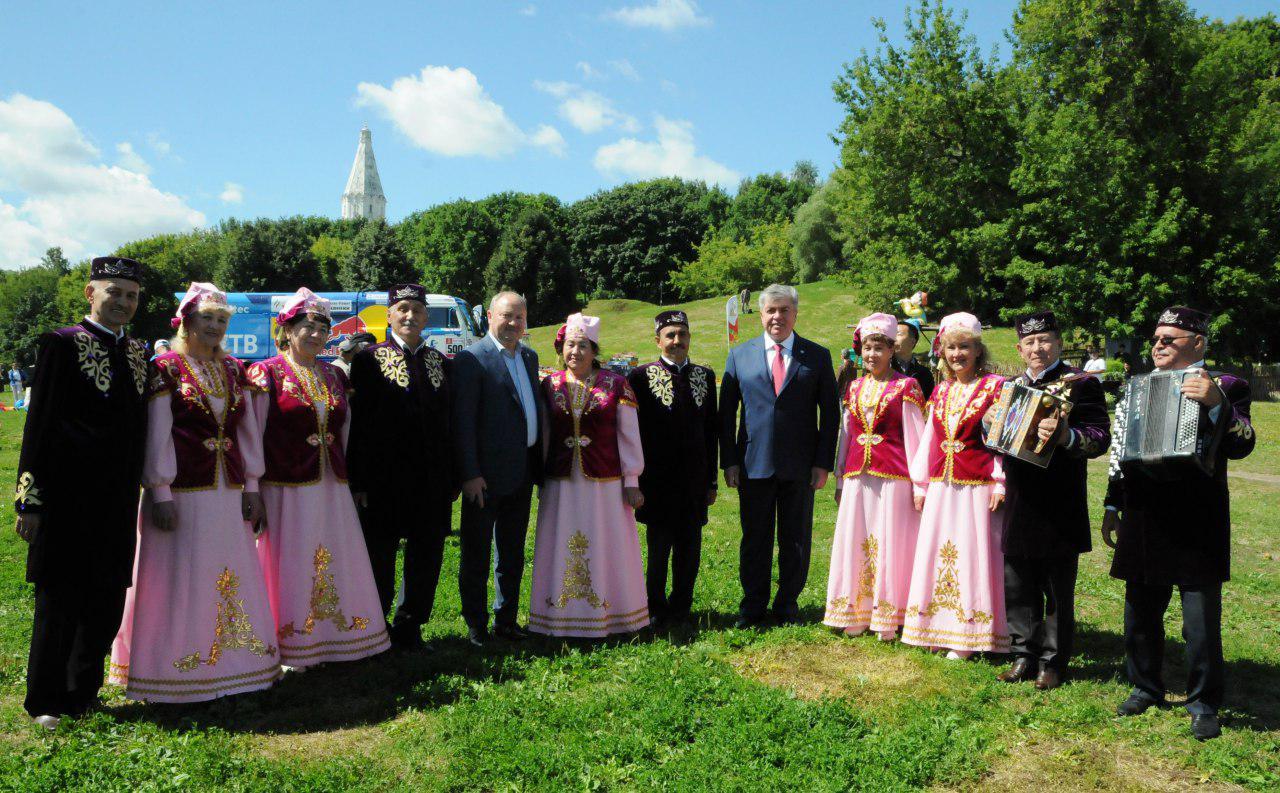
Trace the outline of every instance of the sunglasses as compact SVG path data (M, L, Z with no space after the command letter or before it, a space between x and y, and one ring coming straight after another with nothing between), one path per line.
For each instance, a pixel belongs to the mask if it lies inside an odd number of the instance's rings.
M1175 341L1181 339L1192 338L1197 334L1185 334L1187 335L1173 336L1169 335L1153 336L1151 340L1154 347L1167 346L1173 346Z

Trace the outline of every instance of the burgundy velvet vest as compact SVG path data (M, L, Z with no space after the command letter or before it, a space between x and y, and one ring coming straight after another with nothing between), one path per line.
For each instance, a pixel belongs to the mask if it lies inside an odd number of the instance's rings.
M222 409L215 413L189 360L177 352L167 352L152 361L149 385L149 400L168 396L173 418L172 434L177 462L177 473L170 489L176 491L216 489L222 470L227 486L238 488L244 485L244 460L238 444L237 430L244 417L248 382L243 363L230 356L223 358L218 369L225 395Z
M346 483L347 470L340 434L348 409L348 380L343 372L327 362L317 362L318 374L327 410L323 419L318 415L302 378L285 356L279 355L252 365L247 375L253 387L268 394L270 399L263 441L265 464L264 484L291 486L316 484L323 480L325 466L329 466L339 481Z
M888 479L909 479L907 454L903 431L903 402L910 402L922 408L925 400L915 379L892 371L891 375L878 401L869 427L858 402L859 395L871 376L861 377L847 386L844 401L848 413L846 430L848 438L843 470L845 478L867 474Z
M982 435L981 421L986 412L998 398L1004 379L1000 375L988 374L979 379L962 411L954 435L949 432L945 418L948 396L954 390L959 393L955 380L943 380L931 395L933 443L929 453L929 480L964 485L993 484L994 455L985 445Z
M597 370L590 390L572 386L563 370L542 380L542 387L548 408L550 431L550 445L547 462L547 476L553 478L568 478L576 464L587 479L606 481L618 479L622 476L617 440L617 410L621 403L636 407L635 396L627 380L620 375L606 370ZM581 415L575 417L573 410L575 394L580 403Z

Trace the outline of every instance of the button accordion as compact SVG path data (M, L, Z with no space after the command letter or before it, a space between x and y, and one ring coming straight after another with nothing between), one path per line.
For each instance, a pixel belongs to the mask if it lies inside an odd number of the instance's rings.
M1135 465L1151 477L1162 480L1186 478L1189 473L1213 475L1218 437L1201 404L1182 395L1180 387L1186 378L1199 376L1199 368L1153 372L1132 376L1117 402L1115 440L1113 444L1119 465L1125 469Z
M1054 390L1041 390L1017 381L1005 382L996 405L996 410L985 441L986 445L993 450L1043 468L1048 466L1057 445L1039 441L1037 429L1041 420L1055 416L1064 421L1071 408L1071 403L1059 389L1066 384L1062 380L1050 385Z

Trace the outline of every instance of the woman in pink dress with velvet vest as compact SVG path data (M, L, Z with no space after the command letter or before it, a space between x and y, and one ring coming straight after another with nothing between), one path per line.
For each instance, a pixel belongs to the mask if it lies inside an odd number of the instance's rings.
M127 594L124 616L112 649L111 680L126 687L127 697L157 702L191 702L266 688L281 674L273 620L251 526L261 515L261 502L255 487L264 466L245 369L240 361L223 353L221 346L231 311L224 294L210 283L192 283L172 320L178 332L173 351L158 355L150 365L148 434L143 474L143 495L133 584Z
M1008 652L1009 640L1004 601L1002 539L1004 478L1000 455L988 450L984 442L984 422L988 411L999 397L1004 378L987 372L981 324L971 313L956 313L943 318L934 345L942 354L944 379L931 395L924 434L910 465L917 509L923 509L903 630L904 643L949 650L947 658L966 659L973 651Z
M597 637L637 631L649 624L646 590L634 510L644 502L637 483L644 466L634 395L625 377L598 367L599 318L573 314L559 332L555 345L565 364L565 369L542 380L542 397L546 400L548 421L543 433L547 453L545 482L540 495L534 555L529 630L541 634L570 637Z
M276 621L281 662L296 670L324 662L355 660L381 652L389 648L389 639L352 495L346 480L345 450L350 421L347 377L338 368L317 358L328 338L331 324L329 302L303 287L289 300L277 317L277 341L283 353L249 367L249 380L255 386L254 412L262 439L265 467L261 486L267 520L258 548Z
M918 446L924 424L921 412L925 401L917 381L890 368L898 322L891 314L876 313L862 319L856 327L854 345L860 352L869 373L847 385L842 397L843 407L837 461L836 497L838 509L830 566L824 624L841 629L847 635L857 635L870 628L884 641L893 640L905 613L920 517L914 509L908 463Z

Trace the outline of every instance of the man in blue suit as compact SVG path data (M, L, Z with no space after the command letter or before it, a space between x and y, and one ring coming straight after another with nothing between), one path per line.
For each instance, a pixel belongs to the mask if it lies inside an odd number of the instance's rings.
M831 356L827 349L794 333L799 297L795 288L774 284L761 291L758 300L764 335L735 347L727 359L719 401L721 461L727 486L738 488L742 531L739 571L743 593L736 627L752 627L762 622L768 605L776 519L779 567L778 588L772 612L784 624L799 622L797 599L807 578L810 557L814 492L823 488L833 467L838 435L839 407Z
M490 333L458 354L453 363L455 404L453 410L457 470L464 496L461 508L459 582L463 616L468 626L470 643L481 648L489 638L487 600L491 545L497 551L494 563L494 633L501 638L520 641L528 634L516 623L532 489L542 478L542 450L539 433L544 409L539 390L537 353L521 343L527 324L527 302L515 292L501 292L492 299L488 313Z

